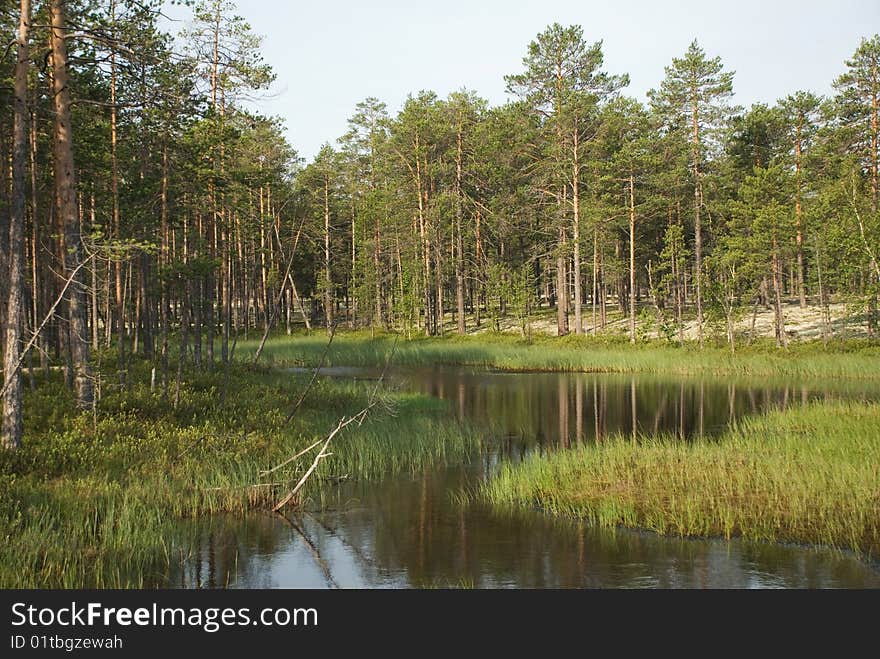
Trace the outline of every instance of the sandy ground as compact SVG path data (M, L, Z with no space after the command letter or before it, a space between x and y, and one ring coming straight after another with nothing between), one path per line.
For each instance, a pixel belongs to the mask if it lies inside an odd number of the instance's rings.
M787 302L783 307L786 333L791 340L821 339L823 328L823 316L821 307L811 306L801 309L797 302ZM867 326L864 314L842 303L836 303L829 306L831 322L828 336L853 338L867 336ZM531 331L535 334L556 335L556 311L543 309L531 318ZM774 337L774 316L772 308L758 307L754 325L756 337ZM628 334L628 320L614 307L609 307L608 320L604 329L600 329L601 334ZM748 336L751 331L753 315L752 310L744 310L735 325L737 336ZM716 335L721 339L725 339L725 330L723 322L713 324L704 322L704 333L708 336ZM484 318L480 328L473 327L473 318L468 318L469 335L492 331L492 319ZM501 332L520 334L521 327L515 318L505 318L501 323ZM684 334L686 339L693 340L697 338L697 324L695 320L685 322ZM592 333L592 308L586 307L583 314L584 332ZM637 318L637 329L653 338L659 337L656 329L647 332L643 322ZM446 324L446 331L455 331L455 323L449 318ZM573 331L574 317L572 313L568 319Z

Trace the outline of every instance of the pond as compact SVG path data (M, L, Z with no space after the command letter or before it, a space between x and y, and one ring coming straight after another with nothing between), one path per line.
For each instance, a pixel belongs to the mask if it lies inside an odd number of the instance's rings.
M666 433L687 441L712 441L728 424L743 416L823 398L880 399L880 388L855 382L810 382L661 377L645 375L487 372L450 367L398 369L388 378L391 387L448 400L448 413L482 428L486 437L478 457L468 464L450 465L373 482L343 482L324 509L287 516L253 515L243 518L217 517L197 523L189 559L168 578L170 587L318 588L497 587L540 588L581 587L739 588L766 587L803 588L880 588L880 565L834 550L790 545L676 538L625 529L598 529L573 520L555 518L536 511L501 511L482 505L461 503L461 493L489 477L502 460L518 461L530 453L562 449L580 443L600 442L614 432L638 436ZM321 377L376 379L379 372L363 369L326 369Z

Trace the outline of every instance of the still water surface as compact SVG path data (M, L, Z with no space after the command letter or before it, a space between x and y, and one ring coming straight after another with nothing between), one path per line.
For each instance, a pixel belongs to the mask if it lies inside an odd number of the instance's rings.
M448 400L448 413L484 428L487 438L478 458L469 464L440 467L415 475L398 476L378 482L343 483L327 509L281 518L264 514L238 518L216 517L198 524L188 560L169 577L170 584L182 587L317 588L349 587L390 588L425 587L625 587L629 588L880 587L880 565L830 550L787 545L670 538L636 531L593 528L577 521L554 518L535 511L503 512L480 505L461 505L455 495L489 477L502 460L518 461L530 453L562 449L580 443L600 442L610 434L672 434L686 441L710 441L733 421L744 416L824 398L880 399L880 387L856 383L782 382L595 374L501 373L439 367L398 370L391 378L392 386ZM324 377L371 379L379 374L366 369L326 369Z

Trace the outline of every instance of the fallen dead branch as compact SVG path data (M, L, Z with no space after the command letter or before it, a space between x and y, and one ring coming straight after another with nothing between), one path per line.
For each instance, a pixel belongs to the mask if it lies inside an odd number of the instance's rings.
M259 476L262 478L280 469L303 455L307 453L320 444L322 440L318 440L309 446L283 462L270 469L259 472Z
M281 463L272 468L258 473L261 478L274 472L291 463L321 445L310 466L302 475L292 490L274 505L272 510L276 513L293 500L308 479L317 468L321 460L331 455L327 450L333 438L348 425L355 422L360 426L371 409L377 405L381 400L378 395L380 387L387 373L395 353L399 337L396 337L381 374L367 401L367 406L351 417L342 417L336 426L323 441L317 441ZM303 392L297 404L285 422L289 421L298 408L315 379L334 336L336 325L334 325L327 345L307 387Z
M20 358L12 370L4 375L4 384L0 394L1 397L12 384L12 374L18 371L26 358L28 352L36 342L46 324L53 318L56 309L64 299L68 289L81 269L94 258L94 253L85 259L72 270L66 280L60 292L43 319L41 323L35 330L29 341L22 348Z
M242 485L219 486L207 488L203 491L222 491L240 489L255 489L269 487L279 487L286 484L283 482L271 482L269 483L262 483Z
M355 415L347 418L344 416L326 438L311 465L302 476L292 490L273 507L272 511L277 512L289 503L296 495L317 467L322 459L333 454L327 452L327 448L334 437L342 430L353 422L357 421L361 423L369 411L376 404L376 400Z
M291 254L281 281L281 284L277 299L273 307L269 321L266 326L257 350L254 355L252 363L256 364L263 350L269 334L274 324L278 310L282 301L288 278L290 274L294 259L296 250L305 219L303 218L297 231Z
M395 354L399 339L399 335L396 335L392 348L387 358L382 371L374 387L368 400L369 406L373 406L377 401L377 395Z

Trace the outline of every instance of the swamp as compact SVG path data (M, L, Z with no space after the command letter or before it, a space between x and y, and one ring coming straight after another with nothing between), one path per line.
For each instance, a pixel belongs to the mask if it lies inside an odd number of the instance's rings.
M300 5L223 0L0 0L0 197L0 588L879 588L880 561L880 35L866 33L878 9L834 9L854 19L826 39L789 32L758 48L744 38L727 45L692 11L706 41L643 25L637 44L619 51L619 16L603 27L580 2L564 25L543 4L530 7L547 20L522 31L489 27L431 47L440 27L432 13L413 42L387 36L388 10L354 3L319 27L290 16ZM368 42L353 42L340 71L323 50L363 17ZM470 87L480 61L492 72L495 90L485 96ZM443 83L431 76L469 48L478 48ZM394 79L390 94L379 71L402 73L411 63L419 77ZM656 17L657 3L645 3L631 18ZM385 47L396 49L380 64L367 65ZM791 54L808 46L815 61Z

